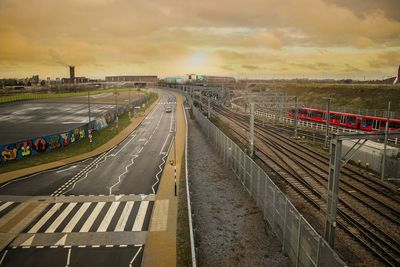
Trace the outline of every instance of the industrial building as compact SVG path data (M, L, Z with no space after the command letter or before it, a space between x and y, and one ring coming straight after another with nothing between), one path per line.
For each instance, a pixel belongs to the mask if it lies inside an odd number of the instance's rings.
M130 75L126 76L105 76L106 82L131 82L133 83L135 87L141 87L156 86L158 82L158 77L155 75Z
M89 82L89 79L85 77L76 77L75 74L75 66L69 66L69 70L70 76L69 78L63 78L61 79L61 83L66 84L82 83L86 83Z

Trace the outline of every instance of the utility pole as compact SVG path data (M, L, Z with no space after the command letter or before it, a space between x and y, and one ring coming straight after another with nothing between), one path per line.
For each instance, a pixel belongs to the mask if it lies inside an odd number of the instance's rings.
M294 126L294 137L297 138L298 136L298 98L299 97L295 96L295 109Z
M338 186L340 178L341 158L342 140L335 137L331 141L330 157L329 166L329 176L328 183L327 202L326 219L325 223L324 238L333 249L334 246L335 233L336 223L337 206L338 198Z
M208 119L210 119L211 115L211 98L212 97L208 96Z
M330 118L330 110L331 100L333 100L333 98L329 97L325 98L322 98L327 100L326 119L326 128L325 141L325 145L324 145L327 150L329 143L329 136Z
M129 87L128 91L129 97L129 111L131 108L131 90Z
M389 127L390 112L391 100L388 101L387 114L387 118L385 128L384 145L384 149L382 161L381 172L381 180L384 180L385 176L385 170L387 146L388 137Z
M249 137L250 153L250 157L253 157L254 149L254 102L253 102L251 103L250 104L250 126Z

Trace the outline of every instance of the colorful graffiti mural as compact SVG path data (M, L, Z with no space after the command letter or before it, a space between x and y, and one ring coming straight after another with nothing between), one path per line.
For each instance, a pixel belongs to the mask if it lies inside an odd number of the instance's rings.
M41 153L45 153L53 150L68 146L86 137L88 132L88 125L84 125L84 126L70 130L70 131L32 139L14 143L12 144L0 145L0 163L5 163L11 161L18 160L25 157L35 156Z
M102 117L82 126L69 131L31 139L10 144L0 145L0 164L36 155L69 146L82 139L88 137L88 133L89 127L94 130L97 131L106 127L116 119L116 112L104 114ZM132 106L139 106L144 103L149 99L149 96L145 96L132 102ZM120 114L127 112L128 108L126 105L118 108L117 112Z

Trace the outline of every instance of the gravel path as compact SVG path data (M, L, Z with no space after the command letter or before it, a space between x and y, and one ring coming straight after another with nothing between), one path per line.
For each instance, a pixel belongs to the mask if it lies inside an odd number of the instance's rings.
M190 178L194 213L194 220L196 231L196 245L198 249L198 258L199 266L289 266L288 260L281 252L281 245L274 236L271 229L264 221L261 212L236 178L231 170L223 164L217 152L211 145L201 131L199 126L195 120L189 119L189 174Z

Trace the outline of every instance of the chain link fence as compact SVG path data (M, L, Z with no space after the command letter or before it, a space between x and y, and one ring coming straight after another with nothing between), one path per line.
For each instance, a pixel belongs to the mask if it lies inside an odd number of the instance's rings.
M256 164L246 153L203 115L196 107L192 106L194 116L200 125L202 130L208 137L210 141L216 148L225 162L234 172L236 176L254 200L262 212L265 220L267 221L282 244L284 254L288 256L293 266L347 266L335 252L307 221L268 176L261 167Z

